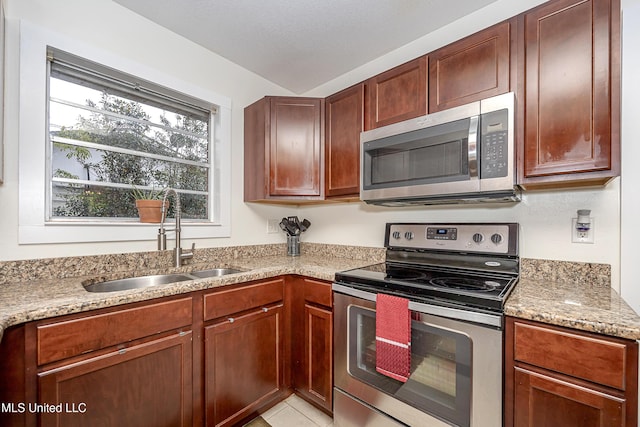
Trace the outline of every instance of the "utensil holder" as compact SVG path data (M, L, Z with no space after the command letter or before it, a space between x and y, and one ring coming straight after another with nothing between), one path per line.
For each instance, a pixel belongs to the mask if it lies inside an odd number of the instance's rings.
M287 255L290 256L300 256L300 236L298 235L287 235Z

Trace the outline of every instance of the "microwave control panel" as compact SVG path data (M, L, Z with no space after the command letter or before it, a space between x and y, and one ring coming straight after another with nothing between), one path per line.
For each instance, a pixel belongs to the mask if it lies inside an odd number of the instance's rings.
M508 175L509 167L508 128L508 117L507 110L501 110L490 113L483 114L481 120L482 131L479 157L480 161L480 178L493 178L504 177Z

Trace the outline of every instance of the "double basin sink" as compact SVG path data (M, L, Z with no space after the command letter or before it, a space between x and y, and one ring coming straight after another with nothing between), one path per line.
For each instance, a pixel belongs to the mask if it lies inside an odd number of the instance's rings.
M143 288L179 282L204 278L216 277L243 272L243 270L232 268L214 268L212 269L202 270L185 273L179 273L155 275L140 276L87 284L83 287L89 292L110 292Z

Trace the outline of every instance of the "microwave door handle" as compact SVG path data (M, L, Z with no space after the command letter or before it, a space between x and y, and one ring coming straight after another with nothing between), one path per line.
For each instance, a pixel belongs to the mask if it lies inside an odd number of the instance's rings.
M478 179L478 158L477 153L478 136L479 116L471 116L470 121L468 139L468 162L469 174L471 179Z

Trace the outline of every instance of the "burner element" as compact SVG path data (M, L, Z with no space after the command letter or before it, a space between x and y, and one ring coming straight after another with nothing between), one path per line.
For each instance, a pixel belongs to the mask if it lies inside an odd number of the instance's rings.
M386 271L387 274L385 278L389 279L404 280L408 281L424 279L427 275L425 273L415 269L407 268L401 269L395 268L391 268Z
M471 278L453 277L441 277L430 280L430 284L443 287L482 292L489 292L493 291L500 286L500 283L489 280L480 280Z

